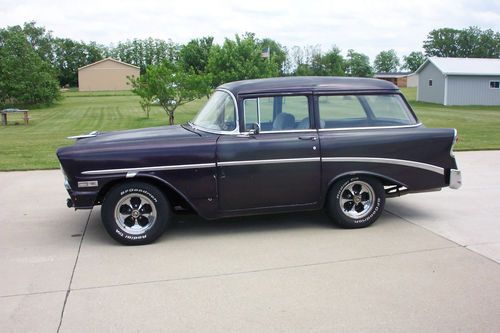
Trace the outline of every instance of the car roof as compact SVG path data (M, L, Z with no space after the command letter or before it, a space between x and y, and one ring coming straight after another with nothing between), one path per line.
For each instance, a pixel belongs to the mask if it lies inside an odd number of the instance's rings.
M266 93L301 92L352 92L375 91L397 91L400 89L390 82L383 80L367 78L341 77L328 77L308 76L306 77L283 77L237 81L224 84L218 87L220 89L226 89L230 91L235 95L244 94Z

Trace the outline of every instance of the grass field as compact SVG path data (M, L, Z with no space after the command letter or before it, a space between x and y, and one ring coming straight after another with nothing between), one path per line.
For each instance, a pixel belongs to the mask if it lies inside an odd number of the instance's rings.
M30 125L24 126L20 115L8 115L9 126L0 126L0 171L58 168L58 163L55 152L58 147L72 144L72 140L65 139L67 136L87 133L94 130L105 131L166 125L169 120L161 107L154 107L148 120L138 105L138 98L129 92L102 92L92 93L69 91L62 94L64 98L55 105L49 108L30 110ZM500 107L445 107L433 104L415 102L415 88L402 90L412 105L421 121L428 127L454 127L458 129L460 138L456 150L484 149L500 149ZM205 102L204 98L179 107L176 113L176 123L182 123L191 119Z

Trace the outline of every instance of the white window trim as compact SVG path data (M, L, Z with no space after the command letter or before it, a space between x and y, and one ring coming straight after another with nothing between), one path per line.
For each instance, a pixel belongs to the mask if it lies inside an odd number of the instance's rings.
M497 90L500 89L500 80L490 80L489 83L489 89L493 89ZM499 83L499 87L498 88L492 87L491 83L493 82L497 82Z

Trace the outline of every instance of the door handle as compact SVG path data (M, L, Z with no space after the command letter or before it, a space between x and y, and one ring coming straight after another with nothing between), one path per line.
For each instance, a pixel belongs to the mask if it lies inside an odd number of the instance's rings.
M299 139L302 140L309 140L316 141L317 139L317 137L315 136L299 136Z

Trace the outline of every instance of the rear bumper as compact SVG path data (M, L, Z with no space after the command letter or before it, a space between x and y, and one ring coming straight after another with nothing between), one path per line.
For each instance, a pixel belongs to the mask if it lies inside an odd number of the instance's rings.
M456 169L450 169L449 183L449 187L453 189L459 189L462 185L462 180L461 171Z

